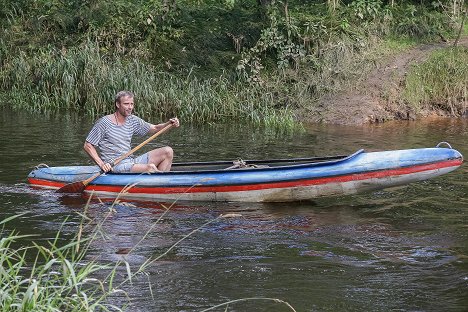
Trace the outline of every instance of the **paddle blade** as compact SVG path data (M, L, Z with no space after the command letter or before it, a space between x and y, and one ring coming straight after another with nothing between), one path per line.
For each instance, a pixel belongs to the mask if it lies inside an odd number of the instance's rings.
M57 190L58 193L82 193L84 190L86 186L87 185L83 182L85 181L77 181L79 182L70 183L65 185Z
M85 180L75 182L65 185L56 191L58 192L63 193L82 193L87 185L102 174L104 172L99 172Z

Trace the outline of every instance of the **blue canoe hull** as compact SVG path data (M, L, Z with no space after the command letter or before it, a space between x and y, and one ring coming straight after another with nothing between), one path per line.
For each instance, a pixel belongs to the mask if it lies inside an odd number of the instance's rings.
M252 161L246 161L247 168L226 169L228 162L207 162L174 164L173 171L153 174L103 174L90 183L85 189L86 193L94 192L96 196L158 201L177 200L267 202L279 202L305 200L326 196L352 194L406 184L439 176L452 171L463 164L463 156L455 149L438 147L376 152L365 152L361 150L348 156L303 159ZM31 185L44 188L57 189L67 184L84 180L99 171L96 166L39 167L29 174L28 180Z

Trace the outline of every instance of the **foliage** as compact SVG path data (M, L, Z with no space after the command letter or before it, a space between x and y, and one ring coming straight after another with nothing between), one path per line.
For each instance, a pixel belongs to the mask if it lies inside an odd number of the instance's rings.
M430 8L409 4L407 5L402 5L397 7L393 10L392 31L394 35L395 35L426 39L431 39L438 38L441 36L445 36L453 31L453 27L455 26L450 18L443 12L436 10L431 10Z
M289 16L287 6L284 7L286 17L282 18L282 14L279 7L275 5L275 1L273 1L268 11L267 15L270 21L270 26L262 30L260 37L254 46L244 53L237 67L241 74L250 81L261 82L260 73L263 67L261 63L261 55L272 50L276 53L276 65L278 69L285 69L291 66L297 67L299 62L306 54L304 46L295 42L300 38L299 28L292 21Z
M36 0L32 6L26 1L7 0L0 12L0 16L8 17L0 22L0 26L4 33L10 52L27 51L33 53L51 46L61 49L79 46L89 41L98 43L103 53L110 54L117 53L128 58L137 58L146 63L151 63L167 70L188 70L208 65L211 71L222 72L216 66L233 66L236 53L233 49L233 44L227 34L237 35L241 32L250 34L244 36L246 41L250 40L250 36L257 34L262 22L258 17L259 12L253 9L254 1L219 2L215 1L135 0L89 0L53 1ZM210 50L208 59L206 53L199 53L204 50Z
M378 0L371 1L363 0L357 0L352 2L348 5L349 11L353 12L354 16L362 20L374 20L379 17L382 13L382 5L383 7L382 1Z
M206 75L213 71L219 74L220 69L231 70L237 61L242 74L258 80L258 73L265 68L297 68L299 63L308 61L322 46L341 39L342 34L356 39L367 36L369 29L390 29L391 33L422 38L434 38L440 34L445 35L452 27L448 12L450 8L430 3L414 5L410 0L391 6L379 0L361 0L349 1L330 12L326 3L294 0L286 1L273 0L269 1L239 0L222 1L164 0L87 0L83 1L35 0L31 6L30 1L5 0L5 4L0 10L0 25L4 33L4 45L12 52L19 50L35 52L50 46L68 49L90 41L98 43L103 53L116 53L150 63L166 70L197 70ZM243 57L239 58L236 40L241 49L245 47Z
M393 36L417 38L417 40L433 40L440 37L444 37L452 31L454 26L449 16L436 7L416 6L412 4L403 3L397 6L386 5L380 0L357 0L351 2L347 5L338 7L330 13L325 6L311 5L306 5L290 8L287 2L272 0L266 15L269 20L269 26L263 29L259 38L253 47L245 49L239 62L237 68L241 76L252 82L263 82L261 74L265 69L277 69L282 72L286 69L297 69L301 66L311 66L320 71L320 58L322 51L326 50L344 40L351 39L354 43L354 49L360 49L361 44L373 37ZM276 62L274 67L268 65L268 58L274 58ZM313 12L313 9L318 10L318 14L307 14L303 12Z
M23 97L31 110L54 110L63 108L98 114L107 111L106 103L115 91L124 87L144 95L142 99L146 106L141 108L144 115L154 113L158 116L176 113L194 120L209 122L229 118L257 120L278 120L284 118L286 123L291 123L290 109L314 105L319 97L327 92L336 92L349 81L353 81L369 50L390 37L397 40L430 41L453 36L463 8L452 3L425 1L346 0L342 2L333 1L275 0L69 0L4 0L4 5L0 7L0 77L4 97L11 98L10 105L24 108ZM203 90L203 95L197 95L198 90Z

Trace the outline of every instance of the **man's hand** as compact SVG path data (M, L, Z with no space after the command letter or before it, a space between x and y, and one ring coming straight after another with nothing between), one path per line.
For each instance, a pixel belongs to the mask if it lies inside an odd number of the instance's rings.
M172 118L168 121L175 127L179 127L180 124L178 118L176 117Z
M108 163L105 163L100 166L100 167L102 171L106 173L112 170L112 166Z
M155 125L151 125L150 131L149 134L154 134L159 131L160 131L165 127L171 125L174 127L179 127L180 124L178 118L176 117L172 118L171 118L166 122Z

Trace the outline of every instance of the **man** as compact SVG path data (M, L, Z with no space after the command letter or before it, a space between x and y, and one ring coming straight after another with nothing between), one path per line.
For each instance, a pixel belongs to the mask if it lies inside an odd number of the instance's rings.
M133 135L142 136L155 133L171 123L174 127L179 127L179 120L176 118L171 118L168 122L155 125L151 124L132 114L134 106L134 96L132 92L126 91L119 91L115 98L115 112L99 119L89 133L84 144L84 149L97 165L105 172L113 171L117 173L124 172L146 172L169 171L171 168L173 157L173 152L172 148L168 146L152 150L142 155L135 158L133 155L123 160L113 167L111 164L118 158L131 150L131 140ZM97 153L96 147L100 149L100 154Z

